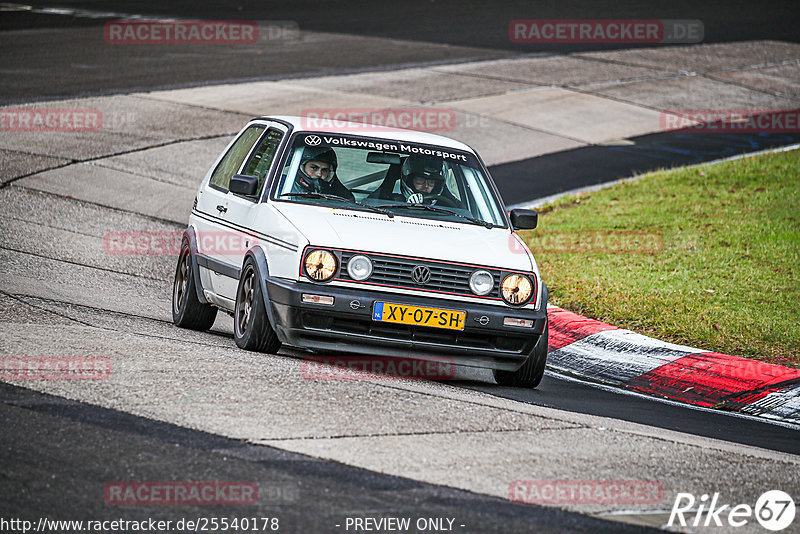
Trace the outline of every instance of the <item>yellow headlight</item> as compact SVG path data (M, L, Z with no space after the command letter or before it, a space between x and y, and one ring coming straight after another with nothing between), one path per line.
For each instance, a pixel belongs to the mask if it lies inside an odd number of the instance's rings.
M315 281L327 281L335 275L338 263L336 257L330 252L326 250L314 250L306 256L304 263L306 273L308 277Z
M501 286L502 297L507 302L511 304L523 304L530 298L532 291L532 284L530 280L527 276L516 274L510 274L503 279Z

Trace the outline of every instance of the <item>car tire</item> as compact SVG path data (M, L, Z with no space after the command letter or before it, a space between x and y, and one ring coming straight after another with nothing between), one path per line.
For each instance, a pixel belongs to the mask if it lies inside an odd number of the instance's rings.
M200 302L198 298L191 258L191 251L187 242L183 242L178 260L173 287L172 309L173 321L176 326L183 328L201 331L206 331L213 325L217 314L217 308L208 304Z
M525 363L516 371L493 370L494 378L498 385L515 387L536 388L543 378L547 358L549 334L549 321L546 320L543 332Z
M266 311L264 298L254 261L249 257L245 262L237 289L234 316L234 338L238 347L248 350L276 354L281 347L281 343L270 323Z

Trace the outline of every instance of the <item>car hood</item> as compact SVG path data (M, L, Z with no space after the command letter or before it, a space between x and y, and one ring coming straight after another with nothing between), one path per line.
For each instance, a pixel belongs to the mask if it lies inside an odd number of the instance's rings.
M311 245L436 259L523 271L532 271L532 265L527 253L522 251L509 230L500 228L487 229L481 226L397 215L393 219L379 213L291 203L276 203L275 208L297 227Z

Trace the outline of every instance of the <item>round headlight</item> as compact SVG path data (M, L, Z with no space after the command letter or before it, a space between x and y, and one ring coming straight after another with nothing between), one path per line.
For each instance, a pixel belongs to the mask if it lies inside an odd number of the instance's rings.
M304 263L306 274L312 280L321 282L326 281L333 277L337 270L337 259L332 253L326 250L314 250L307 254Z
M349 275L353 280L360 281L367 279L372 274L373 268L372 261L367 257L363 255L355 255L347 263L347 271Z
M494 280L492 274L485 270L478 270L473 272L469 280L470 289L477 295L485 295L491 292L494 286Z
M507 303L517 305L522 304L528 301L532 293L532 284L530 280L527 276L516 274L508 274L503 280L501 286L502 297Z

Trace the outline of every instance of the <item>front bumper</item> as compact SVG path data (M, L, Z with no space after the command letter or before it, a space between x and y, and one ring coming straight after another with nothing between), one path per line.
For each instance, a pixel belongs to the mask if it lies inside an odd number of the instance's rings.
M540 309L535 310L478 304L439 299L426 296L411 296L379 291L353 289L267 277L266 281L274 326L280 340L289 345L320 351L336 351L417 359L512 371L520 367L532 351L546 324L546 302L544 293ZM460 331L374 321L372 317L373 305L376 300L418 306L466 311L466 327ZM303 303L300 296L304 293L334 297L334 305ZM503 326L504 317L531 319L535 322L532 328Z

